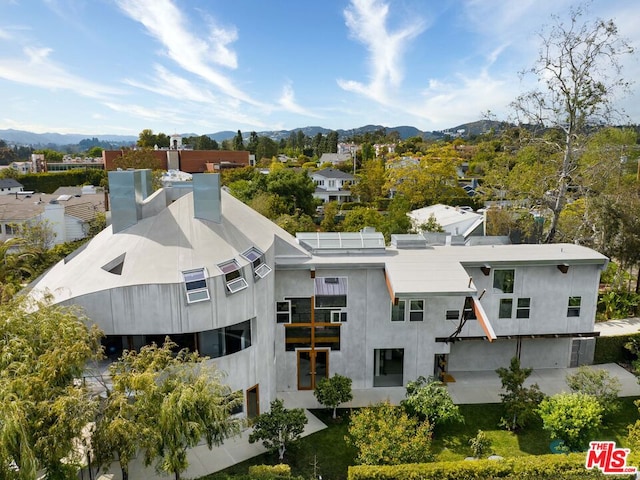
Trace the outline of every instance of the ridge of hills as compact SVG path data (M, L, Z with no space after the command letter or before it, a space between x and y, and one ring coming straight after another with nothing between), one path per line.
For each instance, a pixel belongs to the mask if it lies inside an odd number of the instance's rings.
M53 132L43 133L36 133L22 130L8 129L0 129L0 139L11 145L45 146L50 145L71 145L80 143L82 140L95 138L104 142L110 142L115 146L125 146L136 142L139 137L131 135L101 134L62 134ZM460 125L444 130L426 132L412 126L405 126L387 127L380 125L367 125L352 129L336 129L340 139L375 131L384 130L388 133L396 131L402 140L412 137L420 136L426 139L436 139L453 134L468 136L478 135L487 132L492 128L498 129L505 123L487 120L481 120ZM314 137L319 133L325 135L335 130L317 126L308 126L289 130L280 130L256 132L259 136L265 136L277 141L288 138L291 134L301 131L307 136ZM237 131L220 131L214 133L204 134L219 142L232 138L236 135ZM200 136L194 133L182 133L182 137ZM244 138L248 138L251 132L242 132Z

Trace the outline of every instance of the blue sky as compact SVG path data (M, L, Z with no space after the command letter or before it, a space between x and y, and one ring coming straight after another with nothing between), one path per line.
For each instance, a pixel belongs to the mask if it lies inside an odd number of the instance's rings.
M554 14L564 16L575 2L558 0L79 0L0 0L0 127L41 132L136 135L146 127L156 132L205 134L223 130L262 131L317 125L333 129L350 129L373 123L387 126L412 125L423 130L440 130L479 119L488 109L500 119L507 119L509 102L532 86L517 73L534 63L540 43L536 35ZM614 20L622 35L640 46L640 2L632 0L594 0L589 10L591 16ZM640 123L640 97L633 94L621 100L632 121ZM639 78L638 56L624 60L625 78Z

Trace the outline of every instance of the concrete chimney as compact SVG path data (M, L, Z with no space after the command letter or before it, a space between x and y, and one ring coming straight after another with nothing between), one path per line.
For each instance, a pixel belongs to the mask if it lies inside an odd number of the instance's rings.
M194 216L199 219L211 221L217 223L221 223L222 219L221 214L221 201L220 174L193 174L192 178L193 186Z
M142 206L145 199L152 193L151 176L151 169L139 170L113 171L108 172L111 213L111 222L114 234L136 224L142 218Z

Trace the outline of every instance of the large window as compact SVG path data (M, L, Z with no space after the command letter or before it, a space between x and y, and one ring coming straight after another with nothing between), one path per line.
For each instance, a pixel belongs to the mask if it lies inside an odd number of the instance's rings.
M396 304L391 304L391 321L396 322L404 321L408 320L413 322L418 321L424 321L424 300L398 300Z
M581 301L581 297L577 296L573 297L569 297L568 304L567 316L570 317L579 317L580 315Z
M241 254L247 260L252 263L253 271L255 280L263 278L270 273L272 269L265 263L264 258L264 253L255 247L251 247L246 251Z
M210 296L207 284L207 272L205 268L200 268L182 272L186 291L187 301L189 303L194 303L209 300Z
M514 292L514 288L515 270L511 269L505 269L501 270L499 269L494 271L494 275L493 284L494 293L499 293L510 294Z
M347 307L347 277L320 277L315 279L315 308L334 308Z
M225 288L226 292L231 294L242 290L248 287L248 285L242 274L240 267L236 260L230 260L230 261L219 264L218 267L223 273L225 278Z
M374 349L374 366L373 387L403 386L404 349L394 348L388 349Z
M194 333L182 334L172 334L168 335L177 345L176 350L187 348L191 351L198 350L200 354L213 358L216 358L238 352L251 346L251 320L247 320L240 323L226 327ZM105 352L109 358L115 359L122 355L123 350L138 350L144 346L155 342L158 345L162 345L167 335L161 334L132 335L127 336L111 335L103 338L102 343L105 348Z
M238 324L218 329L198 333L198 340L200 353L209 357L215 358L235 353L245 349L251 346L251 321L247 320Z
M288 297L282 302L277 302L276 309L276 320L280 323L285 323L285 349L292 352L298 348L329 348L333 350L340 350L341 323L347 322L347 315L344 311L332 309L312 309L312 298Z

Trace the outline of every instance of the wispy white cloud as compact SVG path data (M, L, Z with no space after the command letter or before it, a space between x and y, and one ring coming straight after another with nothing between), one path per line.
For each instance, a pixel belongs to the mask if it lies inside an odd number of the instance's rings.
M296 103L294 90L292 85L290 82L284 85L282 93L278 103L284 110L301 115L316 118L323 118L323 117L314 113L308 109L303 107Z
M502 78L492 77L486 70L475 76L464 76L460 75L448 82L432 80L422 93L421 99L407 106L407 111L433 125L447 125L452 126L457 123L461 123L480 118L482 114L491 111L503 119L506 114L508 104L516 97L518 86Z
M208 41L191 33L189 26L182 12L169 0L117 0L118 5L128 16L144 25L150 35L160 42L165 48L167 57L185 70L200 77L220 89L222 93L252 105L261 106L262 104L235 86L233 80L220 72L212 64L234 69L238 66L235 53L227 46L238 38L234 29L227 29L217 26L211 29L208 36ZM213 22L209 16L209 24Z
M0 78L27 85L49 89L69 90L85 97L96 98L103 98L109 95L123 94L121 90L108 86L92 82L65 70L50 59L52 49L44 47L38 48L26 46L23 50L23 56L12 58L0 58Z
M354 80L347 80L339 79L338 83L341 88L364 95L380 103L387 104L390 99L389 90L397 88L403 80L403 55L408 43L425 29L425 22L420 19L412 19L404 26L392 32L387 25L389 10L389 5L380 0L351 0L351 4L344 12L345 20L351 36L356 40L364 45L368 51L368 59L370 71L369 83L364 83Z
M204 103L216 104L219 100L212 92L208 90L195 85L189 80L170 71L162 65L154 65L153 74L145 81L141 81L130 79L125 79L124 83L165 97L172 98L184 101L205 102Z

